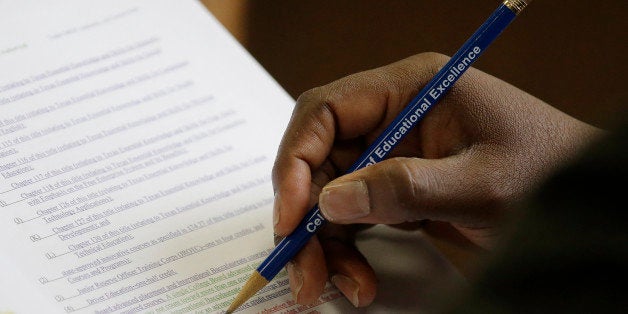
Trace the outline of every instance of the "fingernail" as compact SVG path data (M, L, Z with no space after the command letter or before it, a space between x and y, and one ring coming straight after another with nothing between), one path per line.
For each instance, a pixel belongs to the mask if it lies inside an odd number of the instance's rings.
M358 298L359 290L359 285L354 281L348 277L340 274L336 274L331 277L332 282L347 298L355 307L359 307L359 296Z
M362 179L357 181L350 181L337 183L333 183L324 187L319 197L319 207L325 217L330 221L349 220L360 218L370 214L370 204L367 185Z
M289 282L293 297L293 300L298 303L298 296L303 284L303 276L298 266L295 265L294 262L289 262L286 267L288 272Z
M275 228L279 222L280 217L279 198L279 194L277 193L276 192L274 197L273 212L273 224L275 230L277 228Z

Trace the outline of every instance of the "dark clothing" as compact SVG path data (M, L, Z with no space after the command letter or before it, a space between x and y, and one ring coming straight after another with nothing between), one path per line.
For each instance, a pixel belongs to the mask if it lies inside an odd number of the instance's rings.
M628 206L626 200L628 193L628 126L613 133L612 137L599 141L583 154L577 162L559 172L548 181L530 201L525 204L523 218L515 223L513 234L502 248L496 250L494 258L479 281L474 284L471 294L450 313L628 313Z

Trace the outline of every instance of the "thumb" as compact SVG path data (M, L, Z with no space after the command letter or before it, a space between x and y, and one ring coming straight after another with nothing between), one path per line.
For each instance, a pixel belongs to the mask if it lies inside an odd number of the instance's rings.
M442 159L396 158L389 159L335 179L326 185L319 196L319 206L324 216L331 222L342 224L356 223L385 224L393 224L426 219L451 222L468 227L481 228L489 226L497 217L505 202L507 188L495 174L501 172L492 170L490 159L461 155L458 155Z

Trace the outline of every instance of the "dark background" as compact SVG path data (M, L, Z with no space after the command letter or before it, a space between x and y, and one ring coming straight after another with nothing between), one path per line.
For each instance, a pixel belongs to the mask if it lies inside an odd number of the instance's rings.
M435 51L451 56L501 2L492 0L461 1L457 0L329 0L324 1L252 0L204 0L202 1L284 88L295 98L306 90L329 82L349 74L387 64L420 52ZM624 79L627 69L627 0L577 1L535 0L522 13L485 53L474 66L506 81L536 96L570 115L601 127L609 127L625 112L627 97Z

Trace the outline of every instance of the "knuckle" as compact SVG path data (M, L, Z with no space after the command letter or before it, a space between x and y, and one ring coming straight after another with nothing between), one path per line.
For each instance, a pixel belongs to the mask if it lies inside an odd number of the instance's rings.
M419 198L429 190L436 181L431 179L429 173L425 173L415 167L411 167L411 158L401 157L390 159L393 161L384 169L386 177L391 187L391 192L397 204L394 204L401 210L405 221L415 221L420 218Z
M431 76L435 75L449 60L450 58L446 55L434 52L427 52L422 57L423 59L423 63L425 67L429 72Z
M317 108L309 113L308 122L309 127L306 134L303 134L317 147L325 147L330 140L329 137L334 134L333 123L328 123L333 115L330 105L326 102L322 102Z
M448 56L441 53L435 52L425 52L417 54L417 57L421 59L425 62L433 63L438 64L442 64L446 63L449 59L449 57Z
M313 103L318 103L317 99L320 98L321 92L321 87L315 87L300 94L297 99L296 102L295 106L298 108L303 108L301 107L307 106Z
M407 207L406 205L407 211L408 221L413 221L419 219L421 209L425 209L425 207L429 206L429 202L423 202L421 207L419 204L419 198L428 194L429 189L436 189L436 187L438 180L435 180L433 175L429 172L419 170L415 167L411 167L408 162L403 162L403 172L408 186L405 190L407 195L405 196L409 201Z
M392 83L392 87L391 94L408 97L413 96L417 93L419 88L422 86L442 68L449 60L449 56L434 52L425 52L410 57L382 68L380 69L388 82Z
M427 71L430 77L436 74L450 59L450 57L440 53L434 52L425 52L414 56L416 58L415 62L423 71Z

